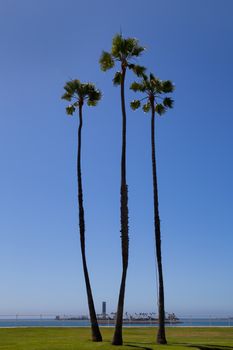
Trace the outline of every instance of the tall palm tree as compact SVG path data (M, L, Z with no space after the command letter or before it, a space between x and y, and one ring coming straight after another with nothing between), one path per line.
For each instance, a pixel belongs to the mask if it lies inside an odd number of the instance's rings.
M88 304L91 324L92 334L92 340L97 342L102 341L102 337L99 328L95 310L91 287L87 265L86 259L85 244L85 222L83 202L82 176L81 171L81 143L82 133L83 117L82 112L84 103L86 102L88 106L96 106L98 102L101 98L101 92L95 88L94 84L88 83L82 83L78 80L70 80L64 87L66 92L61 98L73 103L66 107L66 113L71 116L78 109L79 120L78 137L77 164L78 195L79 213L79 222L80 238L82 259L84 275L85 280Z
M137 39L131 38L123 38L121 34L118 34L113 37L111 52L103 51L99 61L102 70L105 71L114 67L116 61L120 63L120 71L117 71L113 79L113 84L116 86L120 85L121 91L122 126L122 143L121 166L121 187L120 191L121 221L121 235L122 257L122 275L118 303L116 321L115 330L112 342L113 345L123 345L122 332L124 302L126 279L128 263L128 248L129 244L128 229L128 190L126 178L126 119L125 96L125 78L127 69L131 69L137 76L141 76L145 69L145 68L131 62L132 59L139 56L144 50L144 48L140 46Z
M131 108L134 110L140 107L141 101L146 100L142 107L143 111L147 112L151 111L151 147L152 163L153 185L154 213L155 240L157 261L158 281L159 285L158 292L158 311L159 321L157 337L157 343L162 344L166 344L165 323L164 291L163 274L162 264L161 243L160 218L159 215L158 189L157 182L156 157L155 152L155 113L161 116L165 113L168 108L172 108L173 104L173 100L165 95L172 92L175 89L170 80L165 81L161 81L152 74L148 76L144 73L140 82L133 82L130 88L134 91L143 93L147 95L140 100L135 100L131 102Z

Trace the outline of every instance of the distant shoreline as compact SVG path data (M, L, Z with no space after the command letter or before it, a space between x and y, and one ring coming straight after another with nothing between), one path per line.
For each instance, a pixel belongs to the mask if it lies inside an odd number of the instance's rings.
M147 320L137 319L133 319L131 320L123 320L123 324L139 324L137 323L144 324L157 324L160 322L157 320ZM115 324L115 320L111 320L105 319L107 320L101 319L99 319L98 322L100 324ZM174 324L181 323L183 322L179 320L173 321L165 320L165 323L168 324Z
M159 324L159 321L156 319L146 320L148 319L124 319L122 324ZM115 319L98 319L98 323L101 325L102 324L106 325L111 324L115 324ZM54 320L59 321L89 321L89 319L85 319L73 318L57 318ZM165 323L168 324L173 324L184 323L180 320L178 319L176 320L165 320Z
M0 328L19 328L23 327L27 328L32 327L42 328L47 327L61 327L63 328L68 327L73 327L77 328L82 327L90 327L90 320L79 320L75 319L69 320L64 318L59 320L51 319L5 319L0 320ZM166 320L166 328L185 327L233 327L233 318L225 319L221 318L219 319L215 318L209 319L185 319L181 318L178 320ZM135 319L131 320L124 320L123 325L124 328L131 327L143 328L144 327L158 327L158 320L144 320ZM98 322L101 327L115 327L115 319L99 319Z

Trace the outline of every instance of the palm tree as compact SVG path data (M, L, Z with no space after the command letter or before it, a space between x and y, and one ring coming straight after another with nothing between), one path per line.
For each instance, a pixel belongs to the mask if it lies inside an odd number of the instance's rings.
M102 341L102 337L99 328L93 299L91 287L87 265L86 259L85 246L85 222L83 202L82 176L81 171L81 144L82 130L83 120L82 111L84 103L87 102L87 106L96 106L98 102L101 98L101 92L95 88L94 84L88 83L82 83L78 80L70 80L64 87L66 92L61 98L73 102L66 109L66 113L71 116L77 109L79 116L78 141L77 162L78 195L79 213L79 222L80 238L82 259L84 275L85 280L88 304L91 324L92 334L92 340L97 342Z
M115 330L112 342L113 345L123 345L122 332L123 315L124 305L125 288L128 262L128 248L129 244L128 229L128 190L126 178L126 119L125 96L125 78L127 69L131 69L137 76L141 76L145 69L145 68L130 62L133 58L137 57L144 51L143 47L139 46L138 40L133 38L123 38L121 34L118 34L113 37L111 52L103 51L99 61L102 70L105 71L114 67L116 61L120 63L120 71L117 71L113 79L113 84L116 86L120 85L121 91L122 126L122 143L121 166L121 187L120 192L121 196L120 200L121 212L121 235L122 257L122 275L118 301L118 303Z
M164 289L162 264L161 245L161 234L160 227L159 208L158 197L157 174L156 166L155 145L155 113L161 116L165 113L168 108L172 108L173 104L173 100L165 95L172 92L175 89L170 80L165 81L161 81L152 74L148 76L144 73L140 82L133 82L130 88L134 91L143 93L147 95L140 100L135 100L131 102L131 108L134 110L140 107L142 100L146 100L144 103L142 108L145 113L151 111L151 140L152 162L153 186L154 212L155 241L156 249L157 264L159 288L158 293L158 313L159 321L157 337L157 343L162 344L166 344L165 325ZM163 99L158 104L158 100Z

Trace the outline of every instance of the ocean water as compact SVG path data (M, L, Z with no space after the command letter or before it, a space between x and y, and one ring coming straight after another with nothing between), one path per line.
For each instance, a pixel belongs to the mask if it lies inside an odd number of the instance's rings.
M0 319L0 327L4 328L9 327L89 327L91 323L87 320L57 320L49 318L31 319L22 319L17 318L13 319ZM223 318L219 319L215 318L180 318L180 323L174 323L166 324L167 327L181 327L185 326L199 327L203 326L204 327L233 327L233 318ZM124 327L155 327L158 325L147 323L148 324L137 322L139 323L125 324ZM109 327L113 327L115 324L102 324L99 322L100 326Z

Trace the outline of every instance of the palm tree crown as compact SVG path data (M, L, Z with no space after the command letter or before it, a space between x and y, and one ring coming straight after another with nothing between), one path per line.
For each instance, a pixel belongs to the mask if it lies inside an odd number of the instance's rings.
M131 62L132 59L138 57L145 49L144 47L140 46L138 40L134 38L123 38L121 34L116 34L113 38L111 52L103 51L99 61L101 69L104 71L106 71L114 67L116 61L121 62L121 67L124 71L127 67L134 72L138 76L142 76L142 74L145 70L145 68L141 66L135 64ZM122 73L123 72L117 71L114 76L113 83L115 85L120 85L121 81Z
M74 101L73 103L66 107L66 111L68 115L73 115L73 114L78 106L82 106L86 100L88 106L96 106L99 101L100 100L102 95L100 90L96 89L95 85L91 83L82 83L77 79L67 82L64 88L66 92L62 97L62 99L69 101Z
M150 112L152 104L154 104L155 112L157 112L160 116L164 114L168 108L172 108L174 101L170 98L165 95L174 91L174 86L170 80L163 81L157 78L150 72L149 78L144 72L142 78L140 82L136 82L136 81L132 83L130 89L134 91L134 92L138 92L145 93L146 97L139 100L133 100L131 103L131 108L134 110L138 109L141 105L141 101L146 99L146 103L142 104L142 108L144 112ZM158 99L162 102L157 103Z

